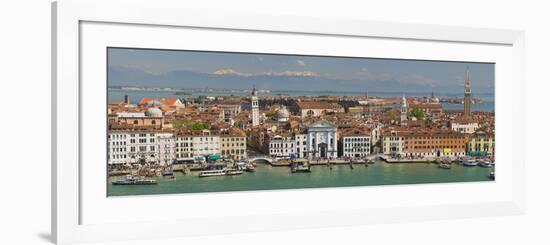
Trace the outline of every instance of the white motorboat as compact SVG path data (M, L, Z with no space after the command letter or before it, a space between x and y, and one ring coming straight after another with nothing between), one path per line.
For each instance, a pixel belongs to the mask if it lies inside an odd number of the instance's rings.
M201 177L207 177L218 176L222 176L226 175L226 172L223 170L207 170L205 171L201 171L198 176Z
M464 157L462 160L463 165L469 167L477 166L478 162L474 159L469 159L471 158Z
M480 160L478 163L479 166L482 167L489 168L493 167L493 166L492 162L491 162L487 160Z

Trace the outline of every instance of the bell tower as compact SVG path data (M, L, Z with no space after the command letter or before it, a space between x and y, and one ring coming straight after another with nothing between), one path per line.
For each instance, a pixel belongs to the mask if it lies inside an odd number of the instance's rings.
M259 124L259 107L257 93L255 88L254 86L251 95L251 100L252 116L251 114L252 122L252 126L258 126Z
M407 101L404 95L403 95L401 103L401 113L400 120L401 124L402 124L406 123L408 115L408 108Z
M471 108L471 84L470 71L469 66L467 69L465 82L464 101L464 111L463 113L465 117L469 117L470 116Z

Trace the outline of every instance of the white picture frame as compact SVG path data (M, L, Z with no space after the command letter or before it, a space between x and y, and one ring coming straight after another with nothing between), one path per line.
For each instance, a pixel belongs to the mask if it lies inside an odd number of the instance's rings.
M269 16L250 13L201 11L186 9L185 3L180 1L148 1L144 0L124 1L61 0L52 4L52 58L52 204L52 237L57 244L63 243L162 238L168 237L335 226L460 218L520 214L524 211L524 98L524 35L522 31L367 21L343 20L290 16ZM271 35L284 34L332 37L437 42L442 45L471 44L503 47L509 54L507 69L502 74L508 77L496 76L497 98L497 116L500 107L507 107L513 114L506 123L497 122L498 131L506 133L507 140L499 149L514 149L506 152L506 160L510 162L507 175L496 181L501 195L490 198L469 199L465 194L464 200L450 199L445 203L423 197L421 193L455 189L462 193L475 192L476 185L399 186L380 189L347 189L258 192L239 194L205 194L193 199L193 205L205 201L208 195L231 202L230 198L249 198L254 195L266 200L291 198L338 192L341 200L364 192L370 195L398 194L416 189L421 200L399 203L400 199L389 200L384 208L354 206L294 212L276 212L268 208L252 213L228 217L221 214L205 215L196 215L191 218L155 219L148 217L130 219L122 215L112 220L98 219L93 222L82 222L86 216L83 210L95 204L101 208L99 197L88 198L89 187L83 188L87 173L83 173L82 137L83 131L82 118L88 118L83 110L82 95L86 93L81 83L85 79L80 69L87 69L82 63L83 23L110 23L147 28L156 27L184 28L219 31L261 32ZM186 197L173 195L142 198L138 201L151 205L159 205L163 202L177 202ZM513 95L515 100L501 103L500 98ZM139 199L126 199L125 202L137 202ZM497 142L505 140L497 134Z

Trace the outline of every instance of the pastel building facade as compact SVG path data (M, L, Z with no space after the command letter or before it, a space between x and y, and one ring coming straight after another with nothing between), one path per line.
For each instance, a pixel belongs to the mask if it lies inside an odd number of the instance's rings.
M308 126L307 136L308 134L307 147L307 156L309 159L314 158L328 159L337 157L337 127L333 124L325 120L321 120Z
M270 138L269 147L269 155L272 157L289 157L294 156L295 152L295 140L293 136L289 135L275 135Z

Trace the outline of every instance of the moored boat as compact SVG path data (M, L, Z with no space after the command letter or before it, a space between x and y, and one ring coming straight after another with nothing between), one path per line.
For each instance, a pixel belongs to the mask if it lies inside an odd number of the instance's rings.
M309 166L302 165L299 165L291 167L291 172L294 173L307 172L311 172L311 170Z
M478 166L487 168L491 168L493 166L491 162L486 160L482 160L478 162Z
M491 172L488 177L493 180L495 179L495 172Z
M451 169L451 165L449 164L444 163L440 163L438 166L439 168L446 169Z
M470 167L477 166L477 161L474 159L472 159L464 157L462 160L462 164L465 166Z
M255 165L249 164L247 164L245 170L245 171L250 172L255 172L256 170L254 166Z
M150 185L157 184L157 181L155 180L150 179L146 179L142 177L127 175L125 179L124 180L120 180L114 181L111 183L114 185Z
M225 175L231 176L232 175L239 175L243 174L243 171L234 169L228 169L230 170L225 170Z
M205 177L220 176L224 176L226 174L224 170L207 170L205 171L201 171L198 176L201 177Z

